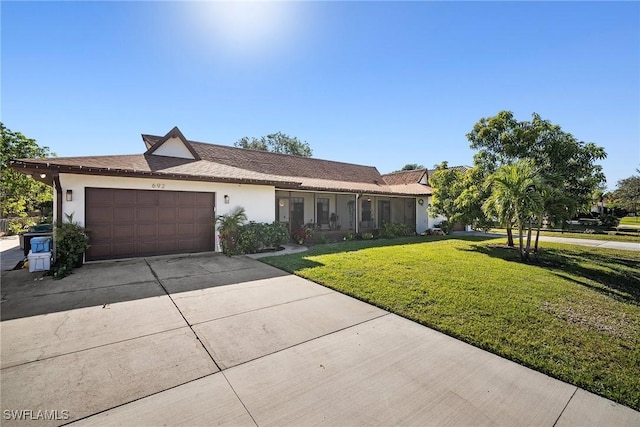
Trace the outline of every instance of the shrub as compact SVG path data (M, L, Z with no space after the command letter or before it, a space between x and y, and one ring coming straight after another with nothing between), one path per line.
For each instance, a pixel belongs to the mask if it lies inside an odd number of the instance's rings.
M278 248L289 240L289 233L288 228L286 225L276 221L266 227L265 246L271 248Z
M292 237L295 242L301 245L308 239L312 236L313 232L312 228L306 227L301 227L301 228L297 230L292 233Z
M390 224L386 224L381 228L379 236L383 238L388 238L403 237L415 234L410 226L402 223L392 223Z
M320 244L324 244L328 243L328 239L326 235L322 234L321 234L317 236L315 240L315 243Z
M55 228L55 259L53 267L53 273L54 279L60 279L71 274L74 267L81 263L83 254L89 246L89 235L87 230L77 222L73 222L73 214L66 214L67 221Z
M224 254L230 255L239 254L238 241L238 229L247 219L247 218L244 208L237 206L227 214L220 215L216 218L221 246Z
M600 217L600 221L601 221L603 226L610 228L616 227L619 225L620 219L613 215L608 214L610 215L603 215Z
M444 220L437 224L438 225L436 226L442 230L444 234L449 234L452 229L452 227L450 224L447 220Z
M270 224L250 222L251 223L239 226L237 232L237 253L245 254L258 252L263 249L272 248L277 249L289 239L287 226L276 221Z
M14 235L27 230L28 228L36 223L32 217L17 217L13 218L9 218L7 226L7 231L9 235Z
M374 234L369 232L365 232L361 234L362 241L363 240L370 240L374 239Z
M263 249L264 235L264 224L260 223L251 222L249 223L238 227L236 233L236 243L235 252L238 254L255 253L262 249Z

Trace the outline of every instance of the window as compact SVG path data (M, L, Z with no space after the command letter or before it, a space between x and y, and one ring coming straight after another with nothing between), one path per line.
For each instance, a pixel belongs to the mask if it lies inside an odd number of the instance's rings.
M329 225L329 198L319 198L316 200L317 206L317 211L316 215L317 219L317 223L321 225Z
M362 221L370 221L372 220L371 216L371 212L372 204L370 199L364 199L362 202Z

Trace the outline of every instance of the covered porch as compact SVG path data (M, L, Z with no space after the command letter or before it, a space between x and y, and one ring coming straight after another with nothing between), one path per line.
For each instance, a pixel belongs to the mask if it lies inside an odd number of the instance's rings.
M400 223L406 225L415 231L416 225L417 200L415 196L397 196L373 194L326 192L297 191L276 190L276 201L275 205L277 221L287 225L291 233L304 227L312 229L315 234L321 233L330 236L338 236L372 231L380 228L387 224Z

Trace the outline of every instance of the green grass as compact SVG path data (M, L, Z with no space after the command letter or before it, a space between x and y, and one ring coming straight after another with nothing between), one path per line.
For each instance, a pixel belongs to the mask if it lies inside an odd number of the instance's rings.
M561 237L583 239L626 242L635 242L640 243L640 234L634 232L630 232L622 234L595 234L597 233L590 234L582 232L541 231L540 236ZM490 232L497 233L506 234L506 229L491 229ZM517 244L517 230L514 230L514 240ZM535 231L532 238L535 239ZM611 233L616 233L615 231Z
M637 216L633 217L624 217L620 219L620 224L623 225L635 225L640 226L640 216Z
M467 342L636 409L640 409L640 333L640 267L637 253L548 243L543 242L544 251L538 264L519 263L517 252L503 247L504 239L453 236L353 242L319 245L305 253L267 258L263 261L451 335Z

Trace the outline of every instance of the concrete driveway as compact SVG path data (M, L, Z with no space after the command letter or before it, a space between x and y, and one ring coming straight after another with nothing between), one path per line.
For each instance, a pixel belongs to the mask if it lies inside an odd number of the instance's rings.
M640 425L640 413L511 362L387 312L246 257L211 255L164 257L87 265L59 282L23 270L2 273L1 371L2 425L190 425L544 425Z

